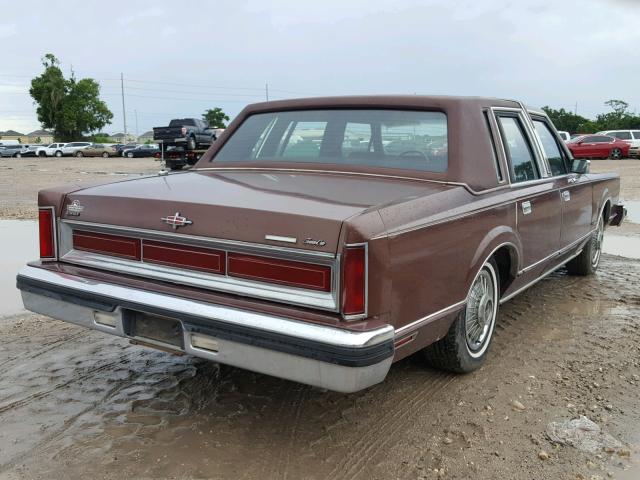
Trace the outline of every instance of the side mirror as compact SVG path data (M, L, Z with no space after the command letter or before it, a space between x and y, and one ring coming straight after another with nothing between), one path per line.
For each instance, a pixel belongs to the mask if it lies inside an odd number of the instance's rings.
M571 173L584 174L588 173L589 171L590 163L592 163L588 160L582 159L574 159L572 163L571 169Z

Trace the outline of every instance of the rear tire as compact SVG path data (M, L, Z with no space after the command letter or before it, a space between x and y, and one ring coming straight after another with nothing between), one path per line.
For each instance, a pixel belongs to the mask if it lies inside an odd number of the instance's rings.
M620 148L613 148L610 153L609 158L613 160L618 160L622 158L622 152Z
M491 341L494 332L500 294L500 283L499 270L495 261L492 257L482 267L474 280L468 293L466 306L457 316L445 337L434 343L423 350L423 354L428 363L433 366L441 369L457 373L466 373L471 372L481 367L485 360Z
M585 276L593 274L597 270L602 252L602 247L604 232L604 218L600 216L596 230L585 246L580 254L566 264L567 271L570 275Z
M14 156L17 158L22 158L22 154L20 153L16 153Z
M102 155L103 158L108 158L109 156L110 155L106 152L103 152Z
M75 153L75 157L79 158L83 157L83 153L80 151L79 151Z
M56 151L54 155L59 158L63 156L62 152L60 151Z
M128 158L134 158L134 154L130 152L128 152L127 155Z
M46 153L41 151L41 152L38 153L38 156L41 157L46 157Z

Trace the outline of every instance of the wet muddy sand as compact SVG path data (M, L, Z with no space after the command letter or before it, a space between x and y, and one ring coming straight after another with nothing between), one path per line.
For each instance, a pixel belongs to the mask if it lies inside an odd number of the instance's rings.
M395 364L384 384L347 396L184 356L178 356L131 345L127 341L26 312L0 316L0 479L100 478L339 479L444 478L473 479L640 479L640 261L606 254L596 275L584 278L568 276L562 269L502 306L489 358L483 369L468 375L455 375L428 368L418 355ZM571 447L551 444L544 434L548 423L575 418L585 414L626 446L619 450L589 454ZM627 237L640 245L632 231Z
M132 346L125 341L29 313L5 318L0 328L0 478L244 478L248 479L297 478L450 478L569 479L594 477L637 478L640 437L640 262L605 255L598 274L588 278L569 277L561 270L502 307L491 354L484 368L472 374L459 376L427 368L418 356L395 364L385 382L361 393L342 395L203 361ZM548 422L573 418L583 413L629 447L629 451L593 454L550 444L543 434ZM544 449L550 458L542 461L538 455ZM514 401L520 402L524 408L514 408Z

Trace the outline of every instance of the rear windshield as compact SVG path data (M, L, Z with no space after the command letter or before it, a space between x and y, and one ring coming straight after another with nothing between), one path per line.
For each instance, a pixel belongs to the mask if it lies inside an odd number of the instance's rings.
M315 110L289 111L255 114L247 118L217 153L213 159L216 163L236 162L321 163L351 166L364 166L437 172L446 172L448 162L447 117L441 112L386 110L337 110Z
M170 127L181 126L192 126L196 125L194 119L175 119L170 121L169 125Z

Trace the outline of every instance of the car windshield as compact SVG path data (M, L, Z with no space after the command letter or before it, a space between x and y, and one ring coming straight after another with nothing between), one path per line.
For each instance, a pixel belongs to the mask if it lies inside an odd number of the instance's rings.
M317 110L285 111L250 115L215 155L213 161L219 163L275 163L314 163L418 170L432 172L446 172L448 161L447 120L445 113L432 111L373 110L338 109L332 110Z

